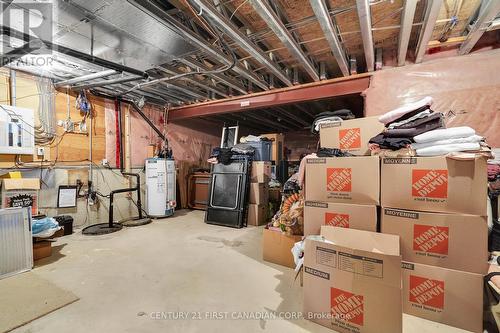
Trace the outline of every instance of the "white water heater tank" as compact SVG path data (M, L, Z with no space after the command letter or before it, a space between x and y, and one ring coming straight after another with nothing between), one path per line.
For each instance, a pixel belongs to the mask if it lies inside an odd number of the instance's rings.
M157 158L149 158L145 160L146 182L146 211L149 216L154 217L167 217L173 215L176 205L176 175L175 162L173 159Z

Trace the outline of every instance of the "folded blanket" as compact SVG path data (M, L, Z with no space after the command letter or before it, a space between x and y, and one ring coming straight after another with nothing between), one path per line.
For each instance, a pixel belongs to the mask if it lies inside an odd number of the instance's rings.
M311 129L311 133L315 134L318 133L321 126L321 125L326 124L337 124L337 126L340 126L343 120L343 119L337 116L330 116L332 117L327 117L315 120Z
M418 149L416 149L417 156L433 156L444 155L452 152L456 152L476 150L480 150L480 144L476 142L477 143L463 143L455 144L439 145Z
M415 143L410 146L414 149L420 149L433 146L442 145L454 144L465 143L477 143L483 140L484 138L478 135L474 135L464 138L448 139L434 141L422 143Z
M397 128L400 126L407 124L415 120L423 118L430 116L433 111L429 109L425 109L427 110L420 112L413 116L407 119L390 123L390 124L386 127L390 129Z
M417 143L424 143L433 141L450 139L467 137L471 136L475 134L475 130L466 126L461 127L455 127L444 129L440 129L427 132L417 136L415 136L414 141Z
M417 109L421 108L425 106L431 106L433 101L432 97L428 96L415 102L404 105L396 109L386 113L378 118L381 123L387 124L396 120L404 115Z
M435 113L423 119L418 119L411 122L398 128L394 129L388 129L383 133L385 137L392 137L413 138L423 133L441 128L445 128L444 119L443 114L439 113Z
M397 150L401 148L404 148L408 146L413 142L411 139L407 138L402 138L398 137L396 138L392 138L384 137L383 133L381 133L376 136L370 139L369 142L371 144L375 144L379 146L378 148L385 149ZM369 148L372 149L372 147Z

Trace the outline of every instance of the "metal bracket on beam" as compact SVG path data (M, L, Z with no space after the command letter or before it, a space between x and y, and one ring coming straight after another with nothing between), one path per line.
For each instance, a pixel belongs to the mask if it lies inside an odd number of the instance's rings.
M382 48L377 48L375 54L376 54L375 69L376 70L381 70L383 66L383 52Z
M320 67L320 79L323 80L327 79L326 67L326 63L323 61L322 61L319 63Z

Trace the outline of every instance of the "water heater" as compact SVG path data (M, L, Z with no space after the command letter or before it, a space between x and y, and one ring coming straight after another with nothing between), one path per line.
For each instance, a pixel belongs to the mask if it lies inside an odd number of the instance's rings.
M154 217L167 217L173 215L176 205L176 177L175 162L173 159L157 158L149 158L145 160L146 183L146 211L149 216Z

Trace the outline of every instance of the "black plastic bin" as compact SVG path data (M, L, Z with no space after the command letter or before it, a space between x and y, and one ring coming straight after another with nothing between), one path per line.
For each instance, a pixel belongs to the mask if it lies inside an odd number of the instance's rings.
M254 162L255 161L271 161L271 159L272 141L260 141L256 142L249 142L245 143L255 148L255 153L253 157Z
M61 215L59 216L55 216L54 219L58 222L59 226L63 227L64 229L64 235L71 235L73 232L73 219L71 216L67 215Z

